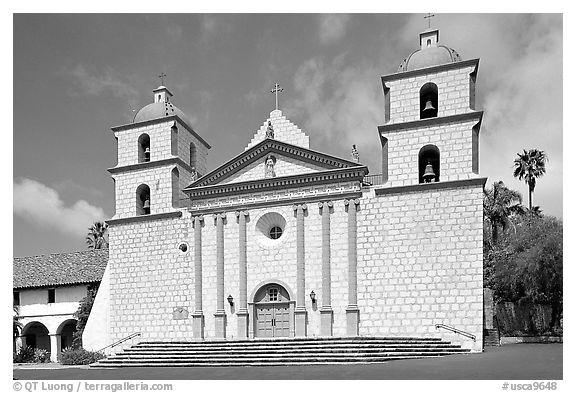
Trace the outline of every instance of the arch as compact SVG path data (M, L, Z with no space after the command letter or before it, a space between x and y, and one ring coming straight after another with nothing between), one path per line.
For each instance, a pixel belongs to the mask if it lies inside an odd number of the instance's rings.
M283 288L286 292L288 296L288 301L292 301L296 299L291 289L284 281L277 279L270 279L258 283L252 292L249 299L253 302L256 302L256 295L262 290L269 285L277 285Z
M179 204L180 196L179 175L179 171L177 167L173 168L171 172L172 192L172 205L174 208L178 208Z
M45 325L40 322L36 321L32 321L24 326L22 330L21 336L25 337L26 345L35 348L44 349L51 352L49 330Z
M425 119L435 117L437 117L438 113L438 89L437 85L431 82L427 82L429 83L424 84L420 90L420 119Z
M60 336L60 344L58 350L61 351L69 347L73 347L73 334L76 330L77 320L73 319L67 319L60 324L55 332Z
M174 156L178 156L178 129L175 123L171 128L171 154Z
M144 133L139 136L138 141L138 161L139 163L148 162L150 161L150 156L151 152L150 147L150 138L148 134Z
M151 213L151 200L150 189L147 184L140 184L136 190L136 215L146 215ZM148 201L148 203L145 202Z
M420 149L418 156L418 183L433 182L440 182L440 152L437 146L429 144ZM428 164L432 165L432 168L435 175L433 179L425 179L424 176L425 171Z

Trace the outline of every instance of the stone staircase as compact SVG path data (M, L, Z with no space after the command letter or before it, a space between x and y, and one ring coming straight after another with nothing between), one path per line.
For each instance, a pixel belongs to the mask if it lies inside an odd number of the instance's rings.
M469 350L437 338L389 337L350 337L334 338L302 338L264 339L229 341L179 342L141 342L115 355L90 365L95 368L142 367L260 366L318 365L323 364L378 363L394 360L444 356L469 352Z

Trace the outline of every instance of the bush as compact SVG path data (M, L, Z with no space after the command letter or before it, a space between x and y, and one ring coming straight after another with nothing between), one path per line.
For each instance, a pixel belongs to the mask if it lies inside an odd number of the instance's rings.
M34 362L37 363L43 363L50 362L50 354L51 353L44 349L35 348L37 349L34 349Z
M20 348L18 352L13 354L13 363L32 363L35 361L34 358L34 348L33 348L29 346L27 346Z
M67 348L61 352L60 362L64 365L85 365L93 363L105 357L105 355L99 352L94 352L85 350L81 348L77 349L71 348Z

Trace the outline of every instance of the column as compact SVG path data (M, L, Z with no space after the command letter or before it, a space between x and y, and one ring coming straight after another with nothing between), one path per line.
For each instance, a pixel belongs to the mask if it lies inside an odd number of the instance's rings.
M331 291L330 242L330 209L334 204L331 202L321 202L319 205L321 211L322 229L322 306L320 307L321 321L320 335L325 336L332 336L333 312L331 305Z
M244 211L236 212L238 220L239 228L239 308L237 312L238 322L238 338L248 338L249 316L247 305L247 246L246 223L248 216L248 212Z
M348 210L348 304L346 309L347 335L352 336L359 336L359 309L357 303L357 211L360 201L356 199L345 200L345 204Z
M296 243L297 263L296 282L297 286L296 307L294 312L295 316L295 336L307 336L307 317L305 287L305 231L304 218L307 208L307 204L301 204L299 205L292 205L296 215Z
M215 319L215 337L221 339L226 339L226 316L224 300L224 223L226 216L225 214L214 214L216 228L217 256L217 264L216 268L217 280L216 284L217 288L216 305L216 311L214 315Z
M195 303L194 312L192 313L193 331L193 338L204 340L204 318L202 302L202 234L203 216L193 216L194 236L194 269L195 297L194 295Z
M61 336L58 334L49 334L50 344L50 360L53 362L57 362L58 360L59 355L60 339Z

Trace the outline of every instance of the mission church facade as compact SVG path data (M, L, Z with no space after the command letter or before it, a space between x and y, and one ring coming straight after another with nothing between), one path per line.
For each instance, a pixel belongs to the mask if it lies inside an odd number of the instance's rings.
M402 62L397 72L382 77L385 123L377 128L382 151L381 176L368 176L368 168L356 158L343 159L310 149L308 136L276 109L270 113L243 152L213 170L207 171L208 142L194 130L185 116L172 102L172 93L163 85L154 90L154 102L139 110L132 123L112 128L118 144L118 164L109 170L115 183L116 214L109 222L109 260L83 338L85 348L98 349L139 331L142 341L231 340L282 337L373 336L441 337L476 351L481 350L483 321L482 202L485 179L479 175L478 140L482 112L475 109L475 85L479 59L463 61L454 50L439 44L439 31L430 29L420 34L420 47ZM439 323L476 335L477 341L436 327Z

